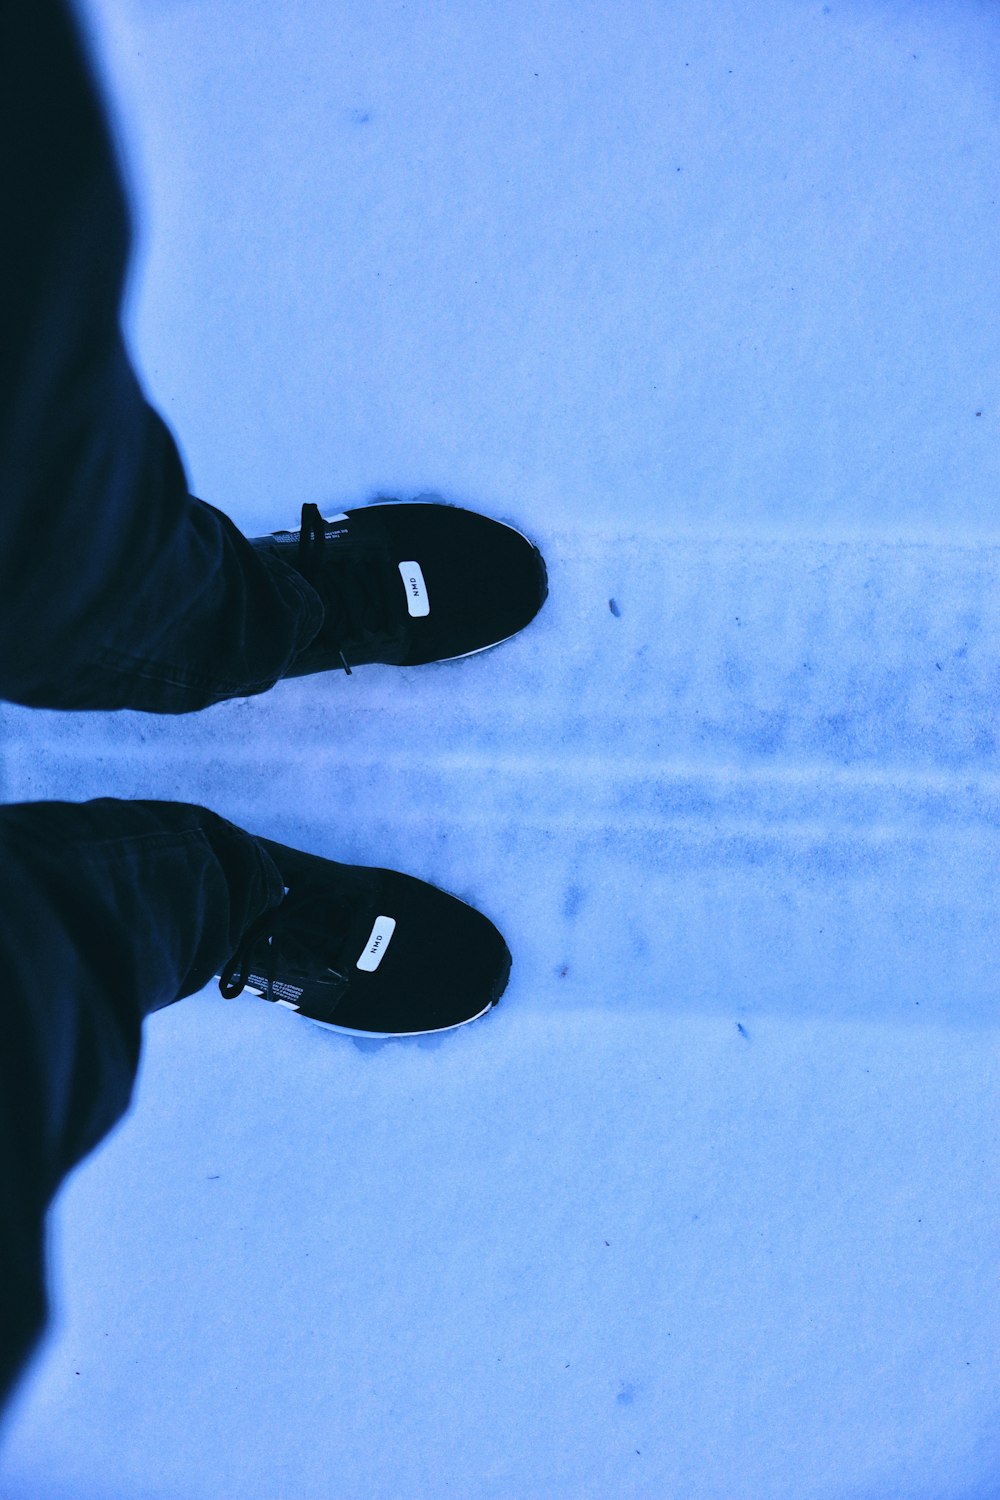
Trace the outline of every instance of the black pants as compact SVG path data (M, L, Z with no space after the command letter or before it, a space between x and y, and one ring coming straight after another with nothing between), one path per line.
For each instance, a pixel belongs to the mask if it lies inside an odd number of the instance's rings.
M180 456L166 425L144 399L121 339L120 306L132 229L109 132L75 20L63 0L0 0L0 698L31 706L182 713L269 688L321 627L324 607L315 592L286 564L256 552L225 515L190 495ZM205 809L180 803L102 800L0 806L0 1407L5 1402L47 1322L43 1220L65 1175L107 1134L128 1107L138 1067L143 1016L201 988L230 956L246 926L283 896L279 872L253 837Z

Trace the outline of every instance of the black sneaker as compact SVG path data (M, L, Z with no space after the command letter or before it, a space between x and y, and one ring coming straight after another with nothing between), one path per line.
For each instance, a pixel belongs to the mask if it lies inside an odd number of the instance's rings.
M287 891L281 904L253 923L219 977L220 992L230 999L246 988L315 1022L342 1032L369 1037L419 1035L453 1028L479 1018L497 1003L507 984L512 958L500 933L486 917L464 902L419 879L384 869L344 865L258 838L280 871Z
M298 656L284 675L289 678L325 670L375 663L409 666L475 655L514 636L534 618L547 597L547 573L540 551L515 528L456 506L429 502L378 503L325 519L315 504L303 505L300 528L251 539L255 547L273 551L301 573L322 598L327 616L317 637Z

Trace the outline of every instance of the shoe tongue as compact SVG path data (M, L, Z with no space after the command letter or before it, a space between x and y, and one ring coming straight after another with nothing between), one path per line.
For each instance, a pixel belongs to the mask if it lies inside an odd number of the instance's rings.
M378 970L391 943L397 924L397 917L389 914L394 908L385 899L374 871L358 870L333 893L328 885L309 882L297 889L294 884L287 897L284 918L275 928L279 970L284 964L294 975L322 978L324 969L349 981L359 971L371 975Z
M283 959L302 969L334 962L345 951L349 951L356 943L355 934L365 925L366 914L358 893L344 889L332 896L329 888L309 883L298 887L293 885L286 896L283 920L276 928L276 937Z
M324 583L326 618L322 636L343 649L368 641L378 642L397 631L403 617L402 601L398 597L398 588L389 588L382 561L377 558L333 559L328 563Z

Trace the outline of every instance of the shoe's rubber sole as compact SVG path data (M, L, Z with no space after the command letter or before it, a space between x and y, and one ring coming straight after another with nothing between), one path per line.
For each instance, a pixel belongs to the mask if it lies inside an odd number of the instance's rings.
M481 1018L494 1008L495 1002L490 1002L481 1012L451 1026L435 1028L418 1032L409 1031L405 1032L362 1031L320 1021L300 1013L302 1019L313 1025L345 1035L367 1040L396 1039L443 1034L469 1024Z
M465 659L493 650L513 639L523 631L519 630L506 637L466 653L462 653L448 657L438 657L429 663L420 663L417 665L433 665ZM408 669L404 666L401 670Z

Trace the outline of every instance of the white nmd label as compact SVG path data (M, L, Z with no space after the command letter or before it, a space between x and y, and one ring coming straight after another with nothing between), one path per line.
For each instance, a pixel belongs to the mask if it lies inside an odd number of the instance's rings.
M357 961L357 968L366 972L374 972L380 965L396 927L395 919L380 914L376 920L370 936L363 952Z
M411 617L425 617L429 615L430 609L425 581L419 564L415 561L399 562L398 567L406 590L408 611Z

